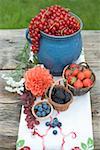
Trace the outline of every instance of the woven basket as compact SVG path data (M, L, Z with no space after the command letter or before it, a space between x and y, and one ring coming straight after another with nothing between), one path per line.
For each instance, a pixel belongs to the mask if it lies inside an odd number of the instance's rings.
M32 113L34 117L35 115L35 119L36 118L40 121L48 119L52 114L53 112L53 107L48 101L44 100L36 102L35 103L32 108ZM51 110L49 114L47 116L43 117L38 117L35 112L34 108L35 106L41 104L42 103L45 102L50 106Z
M66 88L64 85L60 85L60 82L64 80L62 79L58 80L51 86L51 87L49 91L49 98L48 99L50 104L53 105L54 108L58 111L64 111L68 109L70 104L71 104L73 100L73 96L70 90L69 91L66 84ZM70 101L64 104L60 104L53 101L51 97L52 91L55 86L58 87L63 87L61 88L65 89L65 91L71 94L71 98ZM59 83L58 85L56 84ZM64 83L63 82L63 84L64 84Z
M91 70L93 78L93 84L89 87L79 89L75 89L74 87L69 84L68 85L68 89L72 92L74 96L78 96L83 95L89 91L91 90L91 87L92 89L94 85L96 80L95 74L93 72L90 68L88 64L86 62L82 62L78 64L83 68L86 68L90 70ZM64 68L62 76L64 80L65 79L66 81L65 74L66 69L70 66L68 65Z

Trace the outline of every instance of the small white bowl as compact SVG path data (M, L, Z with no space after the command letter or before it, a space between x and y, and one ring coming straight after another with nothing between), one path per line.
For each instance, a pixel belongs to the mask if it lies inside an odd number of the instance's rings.
M39 101L34 104L32 108L32 113L35 117L36 118L41 121L46 119L50 117L52 115L53 111L53 107L48 101L44 100L40 101ZM47 116L43 117L38 117L35 112L34 108L35 106L41 104L42 103L45 102L50 106L51 110L49 114Z

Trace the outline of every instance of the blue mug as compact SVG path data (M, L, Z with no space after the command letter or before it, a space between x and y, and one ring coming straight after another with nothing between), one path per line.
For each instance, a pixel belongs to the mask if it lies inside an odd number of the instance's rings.
M79 20L80 24L80 29L76 32L70 35L62 36L55 36L47 34L41 31L40 44L39 50L38 55L37 53L38 59L40 64L44 64L45 67L49 69L52 74L52 75L56 76L60 76L62 73L63 69L65 66L70 64L77 60L80 55L82 48L82 43L81 30L83 26L83 24L80 18L76 15L72 13L70 13L74 16ZM32 44L31 40L29 36L29 32L27 29L26 33L26 37L29 42L30 43Z

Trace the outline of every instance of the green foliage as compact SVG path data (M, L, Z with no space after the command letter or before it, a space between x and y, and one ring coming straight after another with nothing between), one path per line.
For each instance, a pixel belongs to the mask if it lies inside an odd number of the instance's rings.
M82 150L94 150L94 146L93 139L92 139L89 137L86 144L82 142L81 144Z
M19 148L24 146L25 142L25 140L19 140L16 144L16 148Z
M16 59L17 59L19 63L18 64L15 71L13 71L8 75L10 76L16 81L20 81L21 77L22 78L25 71L26 70L29 68L31 68L38 64L38 59L36 55L34 55L33 60L33 62L29 61L29 55L31 50L30 49L29 43L27 42L22 50L21 50Z
M4 0L0 0L0 28L23 28L28 27L28 25L32 17L33 17L39 12L41 8L46 8L44 7L56 4L60 5L64 7L70 8L72 11L73 12L77 14L83 21L84 25L84 29L100 29L100 14L99 16L100 8L100 0L63 0Z
M87 150L87 145L85 143L81 143L81 146L83 150Z

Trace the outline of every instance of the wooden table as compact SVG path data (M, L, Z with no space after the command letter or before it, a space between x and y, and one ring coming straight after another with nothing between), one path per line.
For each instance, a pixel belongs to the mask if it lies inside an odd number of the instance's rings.
M5 83L3 79L1 79L1 75L11 71L15 69L16 65L16 59L15 61L16 56L22 48L23 48L26 41L25 38L25 31L26 30L23 29L19 30L0 30L0 150L14 150L15 148L15 143L17 138L19 123L21 107L21 103L19 98L14 94L10 94L10 93L4 90ZM91 94L92 110L93 128L94 138L95 150L100 150L100 31L82 31L83 43L85 51L85 57L90 66L94 71L96 75L97 79L96 86L92 89Z

